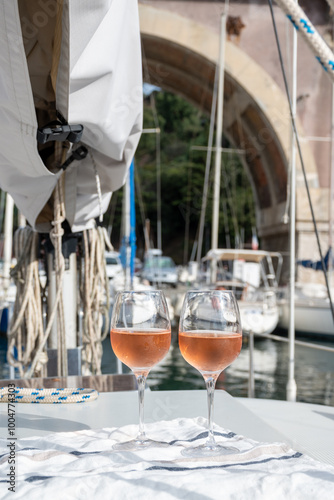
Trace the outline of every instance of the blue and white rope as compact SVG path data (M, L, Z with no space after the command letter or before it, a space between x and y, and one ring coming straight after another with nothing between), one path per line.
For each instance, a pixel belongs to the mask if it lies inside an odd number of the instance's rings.
M7 387L2 387L0 390L0 402L21 403L33 403L56 404L81 403L95 400L99 394L95 389L75 388L22 388L16 387L13 391Z
M283 10L294 26L307 43L315 55L317 59L323 67L332 80L334 81L334 55L332 51L318 32L304 12L294 0L275 0L276 4Z

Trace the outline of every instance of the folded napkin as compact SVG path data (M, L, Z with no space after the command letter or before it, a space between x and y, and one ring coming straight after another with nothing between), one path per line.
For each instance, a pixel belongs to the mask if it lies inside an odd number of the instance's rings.
M43 498L61 500L110 499L114 500L139 499L156 499L160 500L181 499L198 500L221 499L273 500L278 499L311 499L332 500L334 496L334 468L293 450L283 443L260 443L219 427L215 425L215 435L218 442L232 445L240 451L236 454L210 458L188 458L181 455L182 448L203 443L207 439L206 420L202 418L192 419L178 419L146 425L146 434L153 439L167 442L171 445L161 448L155 447L133 452L113 450L111 445L134 438L139 427L133 425L124 427L63 433L54 433L44 437L34 437L16 440L11 450L8 439L0 440L0 498L30 499ZM11 456L15 458L15 494L8 490L9 461Z

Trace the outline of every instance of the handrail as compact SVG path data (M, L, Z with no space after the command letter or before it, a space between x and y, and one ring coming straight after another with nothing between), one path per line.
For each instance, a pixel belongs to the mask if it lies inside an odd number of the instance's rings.
M287 343L289 342L289 338L278 336L278 335L249 332L244 333L249 336L249 370L248 393L248 398L254 398L255 389L254 372L254 336ZM295 340L295 344L313 349L325 351L334 353L334 348L327 346L315 344L314 343L297 340Z
M298 340L295 340L295 344L298 345L305 346L316 349L325 351L332 352L334 353L334 348L332 347L315 344ZM285 342L289 342L289 339L286 337L282 337L277 335L249 332L245 332L245 335L255 335L259 337L266 338L273 340L281 341Z

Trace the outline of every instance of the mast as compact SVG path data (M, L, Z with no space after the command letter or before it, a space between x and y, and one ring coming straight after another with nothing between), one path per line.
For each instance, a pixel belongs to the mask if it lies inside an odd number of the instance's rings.
M211 242L211 249L218 249L219 214L220 196L221 161L222 138L223 130L223 110L224 88L224 77L225 55L226 33L226 21L228 6L228 2L226 2L224 11L221 16L220 33L219 65L218 93L217 108L216 148L214 182L213 205L212 225ZM211 271L211 279L213 283L216 278L216 263L213 259Z
M134 161L132 160L128 173L126 182L124 186L123 211L123 234L121 254L125 275L125 290L131 290L132 288L134 271L134 261L136 249L135 240L136 240L135 233L135 210L134 187Z
M332 90L332 99L331 122L331 140L330 163L330 179L329 202L329 243L328 241L329 249L328 272L330 287L332 284L332 278L333 268L332 261L333 257L332 253L333 239L333 207L334 185L334 85L333 81L331 86ZM327 3L330 3L332 9L334 9L334 1ZM334 28L334 18L333 20L333 30ZM333 39L334 41L334 34Z
M5 219L4 230L4 250L3 257L4 261L3 266L3 286L5 293L7 292L10 284L10 272L12 253L13 226L14 200L8 192L6 195Z
M157 126L156 140L157 158L156 162L157 164L157 248L162 251L162 236L161 213L161 164L160 141L160 130Z
M287 401L296 401L297 386L295 380L295 293L295 258L296 254L295 245L296 200L296 143L293 128L291 128L291 153L290 184L291 189L290 212L290 287L289 302L290 310L288 336L289 338L289 363L288 370ZM296 114L297 75L297 30L293 28L292 67L292 89L291 96L293 117L295 120ZM298 4L298 0L294 1Z

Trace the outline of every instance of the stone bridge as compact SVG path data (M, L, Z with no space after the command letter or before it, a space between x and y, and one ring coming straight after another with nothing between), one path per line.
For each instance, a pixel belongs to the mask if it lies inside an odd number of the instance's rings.
M256 208L257 227L263 249L277 250L288 254L289 244L289 224L283 223L283 216L289 200L289 168L291 152L291 125L288 105L283 83L268 4L266 0L231 0L229 8L230 23L228 40L226 44L223 133L235 147L245 151L240 157L248 174L253 190ZM218 60L220 18L225 1L193 1L139 0L143 55L144 80L184 97L206 112L210 113L214 81L215 67ZM331 135L331 101L332 85L328 77L304 42L298 38L298 65L297 104L298 124L304 161L323 251L328 249L329 219L329 202ZM296 238L297 258L318 258L317 246L300 162L297 158L296 225ZM331 45L329 8L325 0L318 0L315 7L313 0L304 0L299 3L322 35ZM292 28L283 13L275 6L275 15L287 72L291 75L291 58ZM299 269L299 280L318 280L318 276L312 275L312 271Z

